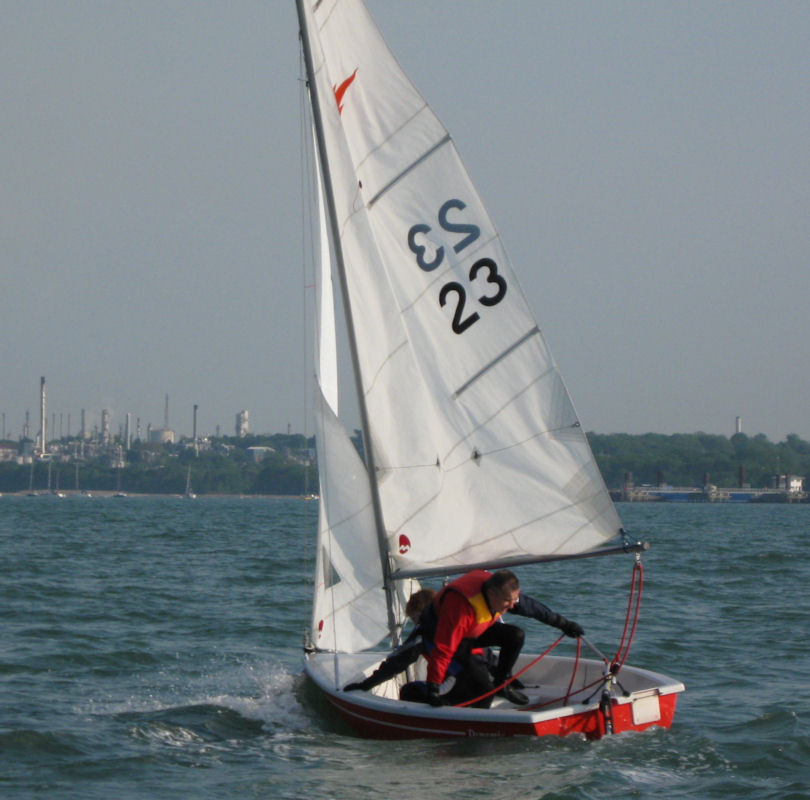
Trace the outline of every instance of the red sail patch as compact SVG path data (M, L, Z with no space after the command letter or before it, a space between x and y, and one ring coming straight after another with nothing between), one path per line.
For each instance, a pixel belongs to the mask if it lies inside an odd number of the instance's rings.
M411 544L409 539L406 535L402 534L399 538L399 550L400 554L404 554L408 552L411 548Z
M335 94L339 112L342 114L343 106L343 98L350 85L351 85L355 78L357 73L357 68L353 73L338 86L333 86L333 90Z

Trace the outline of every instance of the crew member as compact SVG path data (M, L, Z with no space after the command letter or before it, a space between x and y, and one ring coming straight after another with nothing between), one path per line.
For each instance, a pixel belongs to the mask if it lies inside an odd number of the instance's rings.
M423 651L422 629L419 624L420 618L424 610L431 602L435 595L435 590L424 588L412 593L407 602L405 610L406 616L415 623L415 627L401 645L392 652L377 668L373 673L362 681L350 683L344 687L344 691L362 690L367 691L405 670L412 664L416 662Z
M446 701L439 695L439 688L446 676L452 660L463 666L458 678L463 680L469 700L505 682L510 676L526 636L521 628L507 623L496 624L505 611L532 618L559 629L568 636L578 637L585 633L580 625L559 615L537 600L520 593L518 578L510 571L504 570L493 573L477 569L453 581L443 588L422 613L421 627L428 659L427 680L427 701L433 705L443 705ZM474 650L493 646L501 648L493 675L479 659L470 657ZM498 693L514 704L521 705L528 703L528 697L508 682ZM462 702L455 691L454 703ZM489 705L491 697L479 705Z

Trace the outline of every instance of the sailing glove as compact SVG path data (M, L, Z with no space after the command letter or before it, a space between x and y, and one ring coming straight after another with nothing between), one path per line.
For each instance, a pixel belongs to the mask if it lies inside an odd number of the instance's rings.
M558 627L565 635L573 638L577 638L584 635L584 630L577 622L568 620L564 618L562 618Z
M428 682L427 685L427 701L432 706L439 706L444 705L439 693L439 684Z

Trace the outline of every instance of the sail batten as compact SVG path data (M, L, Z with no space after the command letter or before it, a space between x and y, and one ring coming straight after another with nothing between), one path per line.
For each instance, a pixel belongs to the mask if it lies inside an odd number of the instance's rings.
M436 143L409 165L400 173L391 179L389 183L381 188L367 203L367 207L371 209L378 199L397 183L401 179L411 171L420 165L432 155L437 150L445 144L450 141L450 137L447 133L441 140Z
M457 398L470 386L499 362L520 346L531 337L540 334L539 328L536 326L522 336L488 364L483 367L465 383L453 393L453 399Z

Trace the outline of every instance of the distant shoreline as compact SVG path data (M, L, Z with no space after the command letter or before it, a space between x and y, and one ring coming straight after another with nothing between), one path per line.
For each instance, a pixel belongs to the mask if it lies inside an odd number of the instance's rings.
M660 493L655 491L637 492L627 497L619 489L609 492L615 504L624 504L651 503L673 505L713 505L756 506L765 504L774 505L810 504L810 496L806 493L794 494L782 492L765 491L745 499L709 498L700 490L686 490L667 496L667 492ZM210 499L273 500L297 500L307 502L319 499L317 495L288 494L249 494L207 493L190 496L178 493L157 493L121 492L110 490L65 490L51 491L21 491L0 493L0 497L23 497L64 499L68 498L103 499L157 499L161 498L180 500Z
M32 491L0 492L0 497L20 497L43 498L52 497L56 499L63 499L71 497L82 497L88 499L100 498L105 499L129 499L152 498L185 499L189 500L210 498L221 499L229 498L242 499L296 499L304 501L316 500L318 496L308 495L239 494L215 493L196 494L192 497L177 493L158 493L120 492L112 490L78 490L38 491Z

